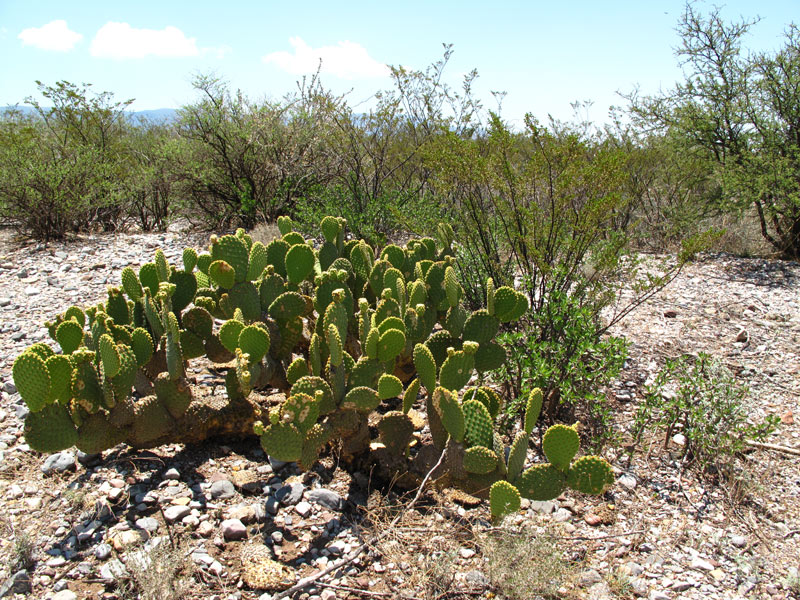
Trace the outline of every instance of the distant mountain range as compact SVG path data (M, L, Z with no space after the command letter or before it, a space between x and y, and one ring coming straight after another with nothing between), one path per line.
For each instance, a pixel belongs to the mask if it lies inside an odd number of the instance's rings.
M177 120L177 109L167 108L137 111L126 111L126 116L133 122L144 122L169 123ZM0 107L0 116L8 110L16 108L26 115L35 115L36 111L32 106L24 105L17 105L16 107L12 106L8 106Z

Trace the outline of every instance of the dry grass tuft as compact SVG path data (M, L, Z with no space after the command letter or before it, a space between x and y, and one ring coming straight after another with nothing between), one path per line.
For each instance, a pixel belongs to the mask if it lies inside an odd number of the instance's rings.
M193 566L188 557L188 552L184 543L173 547L166 538L161 538L158 543L129 554L126 566L129 576L127 580L121 581L119 590L122 600L178 600L185 597L190 589Z
M274 239L282 237L276 223L264 223L256 226L249 233L254 242L259 240L262 244L267 245Z

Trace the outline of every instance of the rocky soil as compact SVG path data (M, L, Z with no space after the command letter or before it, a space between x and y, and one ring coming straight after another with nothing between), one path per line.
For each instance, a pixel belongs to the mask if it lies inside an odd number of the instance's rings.
M291 582L335 563L377 532L387 534L359 557L299 594L299 598L502 598L506 579L517 571L561 598L791 598L800 594L800 457L788 453L757 449L743 458L735 481L717 482L681 467L678 436L664 448L663 437L650 437L631 459L622 451L607 451L618 473L617 485L601 499L569 493L552 502L524 503L522 511L508 520L511 527L552 543L557 575L542 575L547 559L540 545L532 557L524 549L507 564L500 564L488 550L492 534L486 505L460 495L431 490L388 531L382 529L411 497L373 483L369 473L347 473L329 455L316 470L302 475L294 466L267 460L256 439L212 442L201 447L166 446L143 453L119 447L98 457L67 451L48 457L29 450L21 433L25 409L11 378L12 361L25 346L48 339L42 323L70 306L102 300L107 285L117 285L122 266L146 263L160 246L174 263L185 245L204 245L205 236L171 233L92 236L67 243L18 243L6 235L0 249L0 596L51 599L136 597L165 598L268 599ZM783 420L770 443L800 449L800 428L795 417L800 389L800 264L712 255L688 266L668 288L633 313L611 332L631 341L630 357L620 378L608 392L620 438L624 441L645 388L668 357L705 351L722 360L751 389L753 422L773 413ZM214 394L218 381L199 367L193 375Z

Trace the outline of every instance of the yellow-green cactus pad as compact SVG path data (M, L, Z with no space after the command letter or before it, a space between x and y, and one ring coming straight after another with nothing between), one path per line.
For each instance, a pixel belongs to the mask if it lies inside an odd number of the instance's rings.
M465 438L469 445L474 446L478 446L491 447L493 442L493 432L492 421L489 413L485 406L480 402L476 400L470 400L463 403L461 407L464 415L465 425Z
M455 393L443 387L437 387L433 394L433 405L440 417L442 424L453 440L460 442L464 439L465 431L465 418L457 397Z
M534 388L529 394L527 399L524 425L524 429L527 434L530 435L539 417L543 402L543 394L541 388Z
M500 480L491 485L490 492L490 509L493 522L499 522L506 516L514 513L521 509L521 500L519 491L510 483L504 480Z
M29 349L18 356L13 365L12 372L15 386L30 410L34 412L41 410L47 402L50 394L50 375L43 358Z
M209 276L213 282L221 288L226 289L232 288L236 282L236 273L234 268L224 260L216 260L209 265Z
M598 456L584 456L575 461L569 470L567 477L567 484L572 488L583 493L597 495L602 493L612 485L614 481L614 476L611 467L608 462Z
M580 438L575 428L562 424L558 424L548 428L543 437L542 446L545 455L552 465L565 473L579 448Z
M342 408L349 409L354 409L363 412L369 412L377 408L380 404L380 398L377 392L373 389L366 387L356 387L347 392L342 403Z
M493 472L497 467L498 458L496 453L492 450L486 447L480 446L474 446L467 449L464 454L463 461L463 467L466 472L480 475L484 475Z
M304 436L294 424L288 423L279 423L275 424L270 424L264 431L260 439L262 447L267 454L278 460L289 462L297 461L301 458L304 440Z
M398 397L403 393L403 385L399 378L390 374L383 374L379 379L377 388L379 396L382 400Z
M37 412L31 412L26 416L24 428L25 440L34 451L50 453L59 451L73 446L77 440L78 434L73 421L66 407L58 402L46 406Z
M565 488L566 479L563 473L552 465L547 463L535 465L525 470L515 483L522 497L537 501L544 501L553 499L559 496Z

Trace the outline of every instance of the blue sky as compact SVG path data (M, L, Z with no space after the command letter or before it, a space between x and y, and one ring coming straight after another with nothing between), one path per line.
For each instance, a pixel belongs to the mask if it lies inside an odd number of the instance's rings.
M544 120L549 114L564 120L572 116L571 101L593 100L589 116L598 123L607 120L608 106L625 104L615 92L632 90L637 84L646 94L670 87L681 75L673 50L679 40L675 30L684 1L555 1L437 2L359 2L275 1L186 2L177 0L95 1L0 0L0 105L14 104L36 93L35 79L51 84L59 80L91 83L96 91L112 91L118 100L135 98L134 110L174 107L193 101L191 81L194 74L214 72L253 98L278 98L295 89L295 82L323 59L322 84L339 93L348 92L351 105L367 102L374 91L389 87L386 64L422 69L442 56L442 43L453 44L454 53L445 75L453 86L474 67L480 73L475 90L488 108L496 107L490 91L506 91L502 115L517 124L527 111ZM760 16L763 20L754 27L747 46L755 51L778 48L785 25L800 16L798 0L734 1L725 3L723 14L729 19ZM696 8L705 12L710 5L699 1Z

